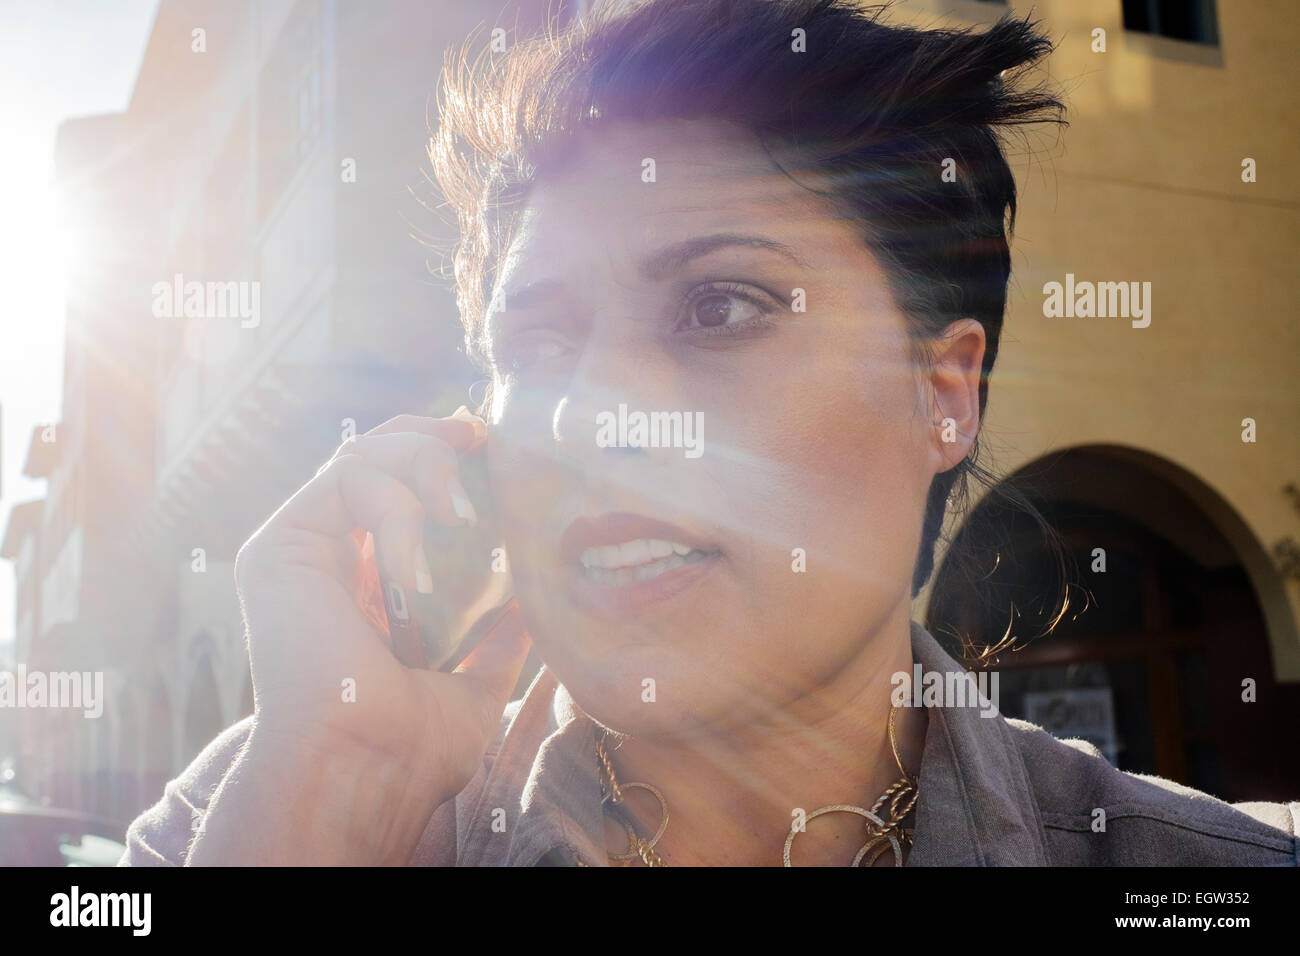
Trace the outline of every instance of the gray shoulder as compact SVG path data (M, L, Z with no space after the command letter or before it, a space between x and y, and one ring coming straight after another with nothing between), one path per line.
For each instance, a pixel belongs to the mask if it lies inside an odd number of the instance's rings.
M194 834L198 829L216 790L237 758L252 729L253 719L251 715L232 725L211 741L177 777L167 783L157 803L144 811L129 825L126 835L126 848L118 866L183 866ZM442 858L449 833L453 860L455 824L451 800L431 818L416 856L422 859ZM484 779L502 746L507 732L524 703L522 698L507 703L494 740L486 750L481 771L466 789L470 790Z
M141 813L126 830L126 848L118 866L183 866L191 840L198 828L216 790L239 754L252 729L253 716L249 715L229 727L210 742L177 777L167 783L158 802Z
M1300 866L1297 834L1300 829L1300 803L1255 802L1231 804L1168 779L1118 770L1088 741L1059 739L1028 721L1006 718L1005 723L1022 757L1036 799L1049 851L1056 865L1229 865Z

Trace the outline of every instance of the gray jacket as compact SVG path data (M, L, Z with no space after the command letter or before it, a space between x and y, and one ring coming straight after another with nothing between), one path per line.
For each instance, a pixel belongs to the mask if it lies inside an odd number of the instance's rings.
M1300 865L1300 802L1230 804L1165 779L1119 771L1091 745L1079 740L1059 740L1026 720L984 716L974 707L931 708L920 770L914 845L907 858L907 866L1059 865L1066 866L1160 865L1171 866L1231 865L1292 866ZM416 865L573 865L578 857L590 865L607 865L593 724L547 667L542 667L523 698L508 705L498 735L468 787L433 813L411 861ZM130 824L121 865L184 865L190 841L215 791L251 729L251 716L226 729L165 789L160 801ZM913 655L926 671L951 672L962 669L921 625L912 622ZM1097 809L1104 810L1104 829L1094 829Z

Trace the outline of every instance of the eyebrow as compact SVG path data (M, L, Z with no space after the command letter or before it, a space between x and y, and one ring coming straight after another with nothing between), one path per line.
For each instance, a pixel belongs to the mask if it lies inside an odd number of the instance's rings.
M638 265L638 273L648 281L661 281L694 260L723 248L740 247L763 249L779 254L805 269L812 267L790 247L773 239L757 235L736 233L717 233L672 243L647 257ZM554 279L541 279L516 288L502 289L508 309L525 307L554 294L562 284Z
M641 263L639 270L642 276L650 280L659 280L671 274L695 259L722 248L737 246L764 249L778 253L804 268L809 268L808 263L787 245L762 236L733 233L720 233L681 241L656 252Z

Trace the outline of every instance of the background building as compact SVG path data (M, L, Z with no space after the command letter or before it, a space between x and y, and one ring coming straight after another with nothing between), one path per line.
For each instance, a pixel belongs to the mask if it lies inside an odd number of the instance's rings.
M233 577L233 559L242 541L332 453L349 429L359 433L401 412L447 414L464 401L474 376L464 362L454 297L430 271L438 258L411 236L447 240L441 219L427 209L427 112L446 46L498 21L517 37L542 26L546 4L440 3L349 4L333 0L213 3L162 0L127 112L65 122L56 146L59 179L95 230L87 245L103 251L75 276L69 307L63 421L33 434L25 474L49 479L47 497L14 508L0 554L14 562L18 581L16 659L34 670L104 670L109 707L98 721L56 710L0 713L20 726L19 782L51 803L128 821L221 729L252 710L251 686ZM260 316L222 321L154 316L155 285L180 281L259 283ZM563 18L583 8L571 2L552 7Z
M1071 610L1050 637L1001 658L1003 709L1099 742L1124 769L1159 773L1228 799L1287 799L1300 790L1300 768L1278 734L1300 720L1300 586L1294 554L1300 526L1296 481L1300 455L1296 247L1300 238L1299 197L1289 175L1300 141L1290 113L1300 104L1286 37L1300 26L1300 7L1268 3L1056 1L1032 5L1059 43L1046 68L1051 78L1066 82L1071 125L1061 136L1024 142L1013 162L1021 192L1008 316L991 387L985 435L997 472L1036 501L1066 539L1068 557L1077 564ZM980 608L951 569L940 564L936 585L918 597L917 619L988 643L1012 626L1017 637L1031 638L1048 624L1039 608L1059 583L1034 525L979 508L949 529L984 543L1004 540L1003 563L991 577L999 598ZM1067 273L1082 281L1151 282L1151 325L1139 329L1123 318L1046 318L1044 283L1065 281ZM973 21L1000 15L1006 3L912 3L920 21L947 10ZM1243 443L1244 418L1256 422L1256 441ZM1255 703L1241 700L1246 679L1256 684ZM1247 158L1256 163L1256 182L1242 181ZM1097 548L1105 549L1106 572L1093 572ZM1097 30L1105 31L1105 52L1094 52Z

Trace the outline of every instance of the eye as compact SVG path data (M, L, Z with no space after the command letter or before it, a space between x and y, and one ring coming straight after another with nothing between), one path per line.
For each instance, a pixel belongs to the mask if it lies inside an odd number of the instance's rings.
M567 347L559 333L551 329L539 327L525 330L512 336L494 355L494 364L509 374L519 373L536 364L563 354Z
M772 307L764 303L765 293L744 284L732 282L712 282L692 290L685 298L675 331L709 334L728 334L771 324L767 317Z

